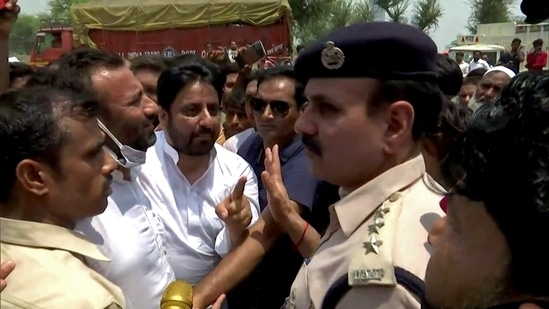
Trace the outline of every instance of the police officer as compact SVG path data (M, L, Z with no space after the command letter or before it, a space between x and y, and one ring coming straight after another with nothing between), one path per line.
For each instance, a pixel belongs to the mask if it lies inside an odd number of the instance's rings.
M441 108L441 93L437 85L436 63L437 47L428 36L412 26L390 22L372 22L353 25L338 29L305 49L297 59L295 67L297 74L307 82L305 93L309 102L295 126L296 131L302 135L312 170L316 176L341 187L341 200L330 207L330 224L312 257L306 260L296 278L284 307L301 309L316 308L419 308L425 271L431 248L427 241L428 232L434 221L443 214L438 203L442 197L425 179L425 164L420 152L422 137L437 131L437 118Z

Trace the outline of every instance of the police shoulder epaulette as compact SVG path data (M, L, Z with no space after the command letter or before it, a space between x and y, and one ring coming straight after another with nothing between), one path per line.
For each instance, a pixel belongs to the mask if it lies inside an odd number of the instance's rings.
M364 236L361 248L357 248L351 259L348 271L348 285L353 286L380 285L397 286L397 280L395 276L393 256L393 247L398 217L402 204L402 194L398 192L392 195L374 212L373 216L364 224L368 224L368 231Z

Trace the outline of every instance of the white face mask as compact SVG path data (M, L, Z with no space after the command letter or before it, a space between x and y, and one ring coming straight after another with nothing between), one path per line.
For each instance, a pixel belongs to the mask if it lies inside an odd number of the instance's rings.
M139 166L144 164L146 160L146 152L144 151L137 150L127 145L122 144L107 128L99 119L97 119L99 127L103 130L103 132L109 136L110 138L116 145L118 147L123 158L119 158L111 149L111 154L118 164L124 167L129 169L134 167Z

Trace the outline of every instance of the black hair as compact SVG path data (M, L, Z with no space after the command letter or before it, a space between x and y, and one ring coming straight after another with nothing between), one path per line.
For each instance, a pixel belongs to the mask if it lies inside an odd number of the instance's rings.
M55 79L57 78L56 71L48 67L41 67L36 69L30 77L26 84L26 87L49 86L55 85Z
M512 40L512 44L515 43L520 43L518 44L522 43L522 40L520 38L515 38Z
M131 60L131 64L130 69L135 73L138 71L146 70L158 73L160 73L165 70L168 66L168 61L164 57L153 55L142 55Z
M455 103L445 97L442 100L442 107L438 119L438 131L434 134L427 135L427 138L434 142L436 146L438 158L440 160L444 159L448 154L452 152L453 147L458 144L466 130L468 124L472 117L472 111L463 105Z
M525 72L518 75L507 84L494 104L485 104L477 110L466 131L460 145L441 167L446 185L455 186L455 192L474 201L481 201L505 237L511 254L511 258L507 281L512 292L535 297L549 297L545 281L549 276L549 250L540 250L540 244L547 243L549 230L549 72Z
M202 81L213 86L217 93L220 103L226 78L221 72L218 66L206 60L200 59L200 61L190 62L184 65L176 67L172 67L164 71L159 78L157 91L158 103L169 114L170 108L180 91L187 86L197 81Z
M259 75L258 80L258 88L264 82L272 79L279 78L286 78L291 80L294 82L295 88L294 98L298 109L301 109L307 101L307 99L304 94L305 86L303 82L299 80L292 66L283 65L279 65L263 70Z
M16 167L22 160L29 159L41 161L49 165L54 169L58 168L59 153L66 141L67 133L62 127L62 118L93 119L97 116L99 109L98 103L85 95L66 89L59 89L48 87L33 87L15 91L10 91L0 96L0 143L5 146L0 148L0 163L3 171L0 175L0 202L7 202L11 197L12 191L16 181Z
M301 45L297 45L296 48L296 52L299 53L305 48L305 46L300 44Z
M266 71L263 69L256 69L251 72L245 77L243 81L242 86L244 89L245 90L249 83L253 82L254 81L258 81L264 73Z
M204 60L201 56L194 54L186 54L182 55L179 55L174 57L170 59L168 59L169 66L181 66L185 65L189 63L193 63L198 62Z
M224 107L229 108L229 107L241 110L244 110L246 101L245 93L244 89L240 88L234 88L227 97L224 102Z
M235 74L240 72L240 68L238 64L236 63L226 63L221 66L221 70L222 74L226 76L230 74Z
M122 68L126 66L125 59L114 53L110 53L87 47L80 47L64 55L56 62L57 68L57 77L55 80L55 85L61 87L66 87L74 90L78 92L86 92L98 98L100 89L94 89L91 76L94 70L99 68L114 69Z
M482 77L478 76L468 76L463 79L462 85L473 85L477 86L480 81Z
M456 51L456 56L464 56L464 53L459 51L457 53Z
M24 63L18 62L13 62L9 63L9 79L10 87L16 79L32 75L34 71L32 67Z
M483 68L479 68L474 70L473 70L468 73L467 76L468 77L478 77L482 78L485 74L487 71L487 70Z
M544 41L540 38L538 39L537 39L533 41L533 45L543 45Z
M439 87L444 95L451 97L455 96L459 93L463 80L463 74L460 67L456 61L442 54L437 54L437 67L438 83Z
M407 101L413 106L415 116L412 131L412 135L416 140L425 135L437 134L439 130L438 126L440 113L442 108L443 95L436 81L388 80L390 81L379 81L378 86L371 98L368 105L368 112L370 115L375 114L383 107L393 102L402 101Z

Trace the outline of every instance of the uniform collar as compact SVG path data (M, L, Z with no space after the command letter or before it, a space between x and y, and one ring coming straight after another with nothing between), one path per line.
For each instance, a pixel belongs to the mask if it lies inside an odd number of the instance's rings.
M0 242L21 246L38 248L55 249L72 252L84 256L100 261L110 261L99 250L96 245L89 241L82 235L66 228L49 224L26 221L9 219L5 218L0 218L0 225L1 229L0 238Z
M370 216L375 209L395 193L409 186L422 177L425 172L424 158L419 155L414 158L389 170L352 192L348 193L340 191L340 194L345 197L333 206L343 232L348 237Z

